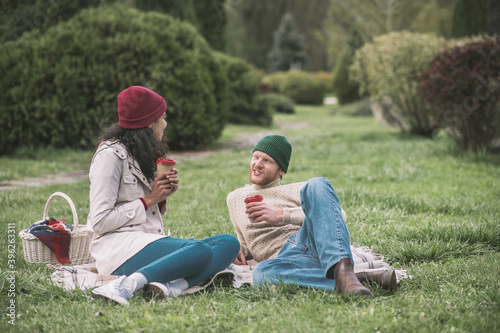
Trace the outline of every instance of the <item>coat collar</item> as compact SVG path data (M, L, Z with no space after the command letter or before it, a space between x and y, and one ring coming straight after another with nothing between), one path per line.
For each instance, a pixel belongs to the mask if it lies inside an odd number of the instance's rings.
M128 165L129 163L129 168L132 174L138 178L144 185L150 189L152 189L152 184L148 181L146 177L142 172L138 163L138 162L129 155L127 155Z
M141 182L150 189L152 189L152 184L148 181L146 177L142 172L138 163L133 157L129 155L125 145L118 141L111 141L107 140L109 141L104 142L99 146L97 150L100 151L107 148L112 149L117 156L122 160L127 160L128 167L131 173Z

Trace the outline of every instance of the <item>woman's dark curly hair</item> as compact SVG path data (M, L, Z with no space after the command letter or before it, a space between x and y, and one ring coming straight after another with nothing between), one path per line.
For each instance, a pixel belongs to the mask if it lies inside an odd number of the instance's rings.
M100 137L96 145L97 148L102 142L109 140L121 142L126 147L128 152L138 163L142 172L150 182L153 180L155 176L157 158L162 157L167 157L169 152L168 146L162 142L157 142L154 138L152 128L147 127L136 129L125 129L121 127L116 123L109 127Z

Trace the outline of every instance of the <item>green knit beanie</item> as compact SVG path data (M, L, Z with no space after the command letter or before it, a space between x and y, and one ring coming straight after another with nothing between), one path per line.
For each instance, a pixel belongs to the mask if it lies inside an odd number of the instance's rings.
M292 148L289 142L284 136L280 135L268 135L261 139L255 146L252 152L259 151L263 152L271 156L286 173L288 168L289 163L291 156Z

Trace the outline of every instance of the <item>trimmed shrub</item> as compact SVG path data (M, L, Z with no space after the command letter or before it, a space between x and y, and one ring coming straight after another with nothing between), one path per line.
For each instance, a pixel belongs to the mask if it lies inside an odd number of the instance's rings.
M273 109L266 99L261 95L257 95L252 105L252 113L242 113L238 115L238 124L242 124L268 127L272 125L273 121Z
M365 97L354 102L346 104L341 108L335 108L333 112L336 113L338 112L344 115L354 117L373 117L373 112L371 102L369 97Z
M258 95L258 81L249 65L243 60L226 55L222 53L216 52L216 57L217 59L224 69L229 82L229 115L228 119L230 123L247 124L249 120L252 125L255 111L255 100Z
M298 104L312 104L317 105L323 103L324 92L322 87L316 82L312 78L309 74L301 72L290 72L283 81L280 86L280 92L291 99Z
M354 53L350 48L346 47L340 56L337 62L333 71L331 86L333 91L338 99L340 104L345 104L350 103L356 101L360 99L359 92L360 88L358 84L353 81L349 79L349 66L352 64Z
M118 120L116 96L122 90L131 85L144 85L165 97L168 106L167 115L169 126L166 131L167 142L173 149L192 149L208 145L219 137L227 120L228 83L223 70L205 41L190 24L182 22L160 13L144 13L134 9L112 6L84 10L68 21L50 28L43 34L38 31L29 32L29 38L3 44L0 50L0 87L4 93L0 107L0 153L8 152L18 145L51 145L55 147L90 147L103 128Z
M70 1L66 0L49 1L45 0L24 0L8 1L2 0L0 3L0 43L17 40L22 37L23 33L29 31L36 29L44 31L48 28L57 24L62 21L66 21L82 9L97 6L101 3L111 3L115 0L74 0Z
M281 94L269 93L270 94L265 94L260 97L262 99L272 108L273 112L278 113L291 114L295 113L295 106L293 101L289 98Z
M144 0L134 0L134 6L138 9L142 11L151 11L160 12L171 16L180 20L188 22L197 28L199 24L194 6L193 0L172 0L166 1Z
M433 35L404 32L393 32L388 34L376 37L373 42L365 45L355 53L355 59L353 64L350 68L350 76L359 83L362 91L368 91L373 102L378 104L385 120L399 127L402 131L429 137L438 129L437 110L422 100L418 93L418 85L417 76L428 67L428 63L441 51L447 47L447 42L443 39Z
M476 41L448 49L438 54L430 64L429 68L420 75L418 79L420 84L419 93L422 98L439 109L442 126L446 128L447 134L463 149L476 151L491 148L493 141L500 136L500 37L496 36L482 41Z
M139 9L145 11L155 11L165 13L179 19L190 23L197 28L199 33L203 36L214 50L224 50L224 31L226 20L225 9L222 3L205 1L183 0L170 0L166 1L148 0L135 0L134 5Z
M224 51L225 47L225 29L227 21L227 16L224 1L201 1L195 0L193 3L197 18L199 27L198 31L199 31L214 50ZM171 0L167 1L171 3Z
M263 70L258 68L254 65L250 63L248 63L252 71L254 76L256 77L259 82L261 82L264 77L266 76L266 72Z
M282 83L289 74L289 72L275 72L267 75L262 78L261 83L266 86L268 91L272 93L280 93L280 87Z
M332 74L323 71L319 71L317 72L310 73L310 74L314 81L320 85L323 89L323 93L332 92Z

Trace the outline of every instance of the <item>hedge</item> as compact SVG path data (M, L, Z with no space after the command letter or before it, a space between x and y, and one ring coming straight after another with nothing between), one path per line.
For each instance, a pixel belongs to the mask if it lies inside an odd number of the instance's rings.
M332 80L333 82L332 74L324 71L317 71L319 72L314 72L310 73L312 79L322 87L324 93L328 93L333 91L332 88Z
M6 0L0 0L0 43L17 40L22 37L25 32L35 29L39 29L43 32L50 27L67 20L83 9L97 6L101 3L112 3L116 0L19 0L12 1Z
M298 104L310 104L317 105L323 103L324 92L323 87L312 78L310 74L302 72L291 71L283 81L280 86L280 92Z
M260 98L264 100L272 109L274 113L278 113L291 114L295 113L295 106L293 101L289 98L283 95L274 93L270 93L266 94L263 94Z
M118 6L83 10L68 21L52 27L41 33L37 30L28 33L29 37L3 44L0 49L0 87L4 93L0 105L0 153L6 153L18 146L88 147L93 145L96 137L104 128L117 121L116 96L122 90L132 85L144 85L165 97L168 106L167 113L168 126L166 132L168 144L175 149L192 149L208 145L219 137L227 120L228 104L228 84L223 68L216 60L210 48L193 26L159 13L144 13L137 10Z
M280 93L280 87L282 83L290 73L291 72L276 72L266 75L262 78L261 83L266 87L268 92L275 93Z
M347 46L340 55L333 70L331 86L333 91L338 99L340 104L347 104L358 100L361 98L359 94L359 84L352 81L349 77L349 67L353 61L354 53L352 49Z
M229 122L239 124L254 124L256 111L255 102L258 95L259 84L249 64L243 60L223 54L224 53L216 52L216 60L222 65L229 83Z
M431 62L429 68L419 76L419 93L421 97L438 109L441 126L445 128L446 132L462 149L476 151L492 149L495 140L500 138L500 37L496 36L483 40L475 41L448 49L440 53Z
M418 87L417 76L428 67L428 63L441 51L449 45L445 39L428 34L422 34L406 32L393 32L375 38L372 43L368 43L356 52L354 62L350 69L350 76L359 83L363 91L368 91L373 102L381 106L385 119L399 127L401 131L426 136L432 136L439 124L436 118L435 110L428 104L424 102L418 94Z

